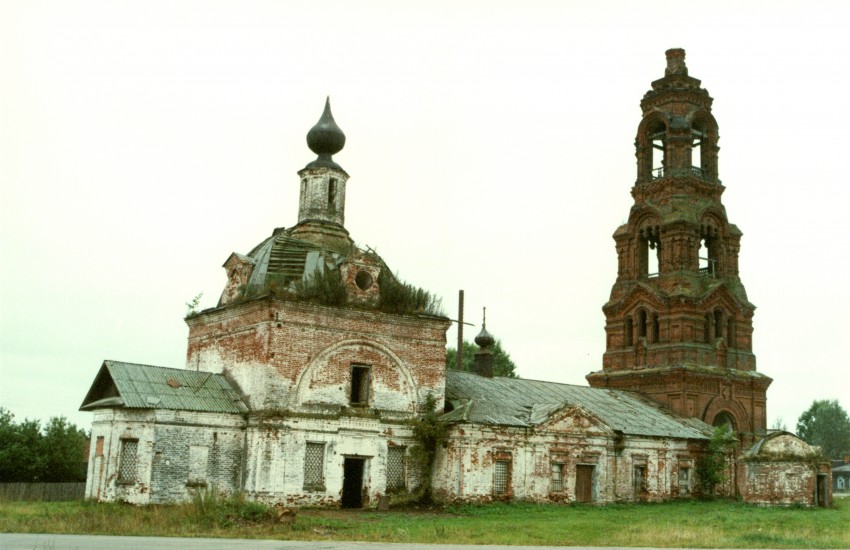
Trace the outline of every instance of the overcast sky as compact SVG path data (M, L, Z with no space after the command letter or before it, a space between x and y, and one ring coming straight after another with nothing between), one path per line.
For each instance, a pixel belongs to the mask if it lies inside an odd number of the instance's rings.
M319 118L327 94L348 143L334 159L351 175L347 191L346 226L358 244L372 246L402 278L442 296L447 315L457 316L457 291L466 290L466 319L479 324L481 307L487 306L488 328L512 355L521 377L585 385L584 375L600 368L605 341L602 308L617 274L612 234L628 217L635 174L634 142L643 94L664 74L666 48L685 47L689 72L710 91L720 129L719 166L728 218L743 231L739 274L756 309L754 341L758 370L775 379L768 393L768 424L781 417L790 428L814 399L837 399L850 411L848 344L850 340L850 227L850 39L847 2L585 2L307 2L197 1L94 2L29 0L0 2L0 404L21 419L63 415L86 427L91 415L77 410L104 358L182 368L186 350L185 303L203 291L202 307L215 306L226 279L221 265L233 251L246 253L278 227L297 223L298 170L316 157L306 147L305 134Z

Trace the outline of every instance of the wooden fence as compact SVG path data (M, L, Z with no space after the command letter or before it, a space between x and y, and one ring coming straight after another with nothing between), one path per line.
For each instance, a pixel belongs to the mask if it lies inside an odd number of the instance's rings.
M0 483L0 500L9 501L58 501L83 500L85 492L85 482L55 483L31 483L18 482L14 483Z

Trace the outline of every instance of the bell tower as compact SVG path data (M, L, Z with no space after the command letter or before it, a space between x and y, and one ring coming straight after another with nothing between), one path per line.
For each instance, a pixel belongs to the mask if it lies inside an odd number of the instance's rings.
M752 349L752 320L755 306L749 302L737 268L742 232L728 220L721 198L725 189L718 176L718 125L711 112L712 99L699 80L688 76L684 49L668 49L665 76L655 82L641 101L642 117L636 136L637 180L631 191L634 201L627 222L613 234L618 258L618 273L608 302L602 307L606 318L606 350L603 357L603 369L586 376L591 386L639 391L670 407L674 412L716 425L730 424L737 432L752 433L766 430L766 391L772 379L756 371L756 361Z

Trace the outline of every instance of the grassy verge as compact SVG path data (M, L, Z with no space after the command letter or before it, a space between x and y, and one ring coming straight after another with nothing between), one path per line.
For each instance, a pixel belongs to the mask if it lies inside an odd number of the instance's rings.
M98 504L86 502L43 503L0 502L0 532L76 533L122 535L256 538L299 540L336 540L470 544L632 546L718 548L850 548L850 499L837 499L833 509L761 508L730 502L689 502L636 505L582 506L536 505L526 503L454 506L439 510L378 512L374 511L299 510L296 521L286 524L279 522L274 512L260 505L233 499L183 505L137 507L118 504Z

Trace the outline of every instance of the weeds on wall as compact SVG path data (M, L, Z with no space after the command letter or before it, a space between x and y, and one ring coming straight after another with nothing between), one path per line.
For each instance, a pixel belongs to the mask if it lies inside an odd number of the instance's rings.
M422 414L411 422L413 437L416 443L410 450L412 460L414 464L422 474L422 482L414 495L414 499L422 503L430 503L432 499L432 482L433 468L437 452L447 437L448 427L438 420L439 414L435 397L429 393L422 406Z

